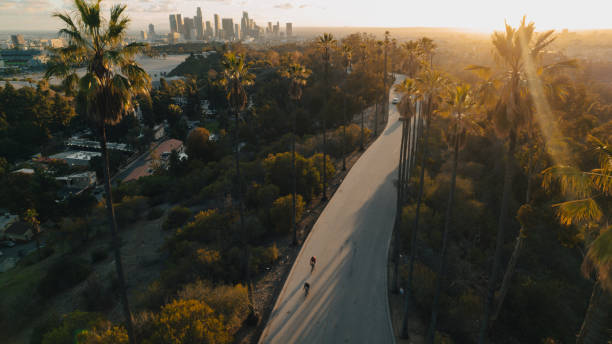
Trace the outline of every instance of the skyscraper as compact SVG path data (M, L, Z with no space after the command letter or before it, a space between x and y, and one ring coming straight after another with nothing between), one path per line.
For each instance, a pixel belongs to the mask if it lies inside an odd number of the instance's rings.
M208 39L209 40L213 38L213 34L214 32L210 21L206 21L206 35L205 33L206 39Z
M183 23L182 16L181 14L176 14L176 19L178 32L182 34L184 34L184 27Z
M222 21L223 38L230 41L234 39L234 28L233 19L231 18L223 18Z
M154 25L153 24L149 24L148 26L148 30L149 36L151 36L155 35Z
M216 39L218 39L220 38L219 31L219 16L218 14L214 14L214 34Z
M292 23L286 23L286 35L287 37L291 37L292 35Z
M194 20L191 18L185 17L187 18L184 18L183 30L183 34L186 40L191 40L196 38L194 33L196 33L196 31L194 27Z
M147 40L147 31L146 33L143 29L141 32L140 30L140 40L145 41Z
M243 15L241 21L241 31L240 31L242 40L243 39L246 38L249 34L249 20L248 13L244 11L243 10Z
M199 40L203 40L204 38L204 32L203 21L202 12L200 7L197 7L197 14L195 18L194 16L194 25L197 32L197 39Z
M240 34L240 27L238 23L234 24L234 39L239 40L240 40L242 36Z
M171 33L178 32L178 28L176 16L175 14L170 14L169 17L170 27L170 31Z

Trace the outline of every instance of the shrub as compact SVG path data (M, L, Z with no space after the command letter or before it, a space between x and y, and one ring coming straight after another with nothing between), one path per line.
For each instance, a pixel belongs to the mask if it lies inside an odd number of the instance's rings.
M43 339L44 335L60 325L61 323L59 316L55 314L50 314L52 315L46 317L41 321L34 326L31 334L29 344L41 344Z
M114 305L114 299L111 286L104 285L104 281L95 274L87 280L85 287L81 292L81 296L85 309L89 311L103 311Z
M231 342L231 337L224 324L222 318L215 315L211 307L201 300L176 300L164 306L157 318L156 325L156 330L153 336L153 342L164 343L201 344L210 343L221 344Z
M215 209L210 209L199 212L195 217L193 221L177 231L177 237L186 240L192 240L207 243L219 238L225 228L229 225L226 217L220 213Z
M127 332L125 328L121 326L113 326L110 322L106 321L95 326L91 329L80 332L77 336L77 343L98 344L126 344L129 342Z
M322 179L323 174L323 153L317 153L309 158L313 165L317 170L319 174ZM326 156L326 161L325 165L328 181L333 177L336 171L333 163L329 155ZM322 189L322 185L320 187L322 191ZM321 178L321 184L322 180Z
M213 151L212 144L209 140L210 132L205 128L198 127L191 131L188 135L186 145L187 149L187 153L190 159L198 159L204 161L210 160L213 156Z
M188 300L193 299L206 302L211 307L218 313L222 315L229 328L230 332L239 328L249 309L248 289L240 284L233 286L222 285L214 287L199 280L193 283L186 285L178 294L179 299L184 300Z
M277 186L282 194L288 194L293 192L292 163L291 151L290 152L280 153L274 155L270 154L264 161L264 166L266 173L266 181ZM297 178L296 183L297 193L301 194L306 200L310 200L313 196L318 195L321 191L321 176L320 171L315 165L315 160L311 159L307 159L296 153L296 170Z
M252 273L256 273L260 271L261 267L270 266L278 259L279 253L275 243L273 245L266 248L262 247L257 247L253 248L252 253L250 257L250 262L249 266Z
M106 249L104 248L96 248L91 254L91 263L94 264L100 262L104 260L108 257L108 253Z
M121 203L115 205L116 218L119 225L126 225L140 220L148 207L148 198L141 196L135 196L131 197L125 197Z
M45 276L41 280L38 286L38 293L44 297L50 297L73 286L86 279L92 271L92 269L90 265L83 261L72 258L67 258L54 263L50 268Z
M158 219L162 217L164 213L164 210L158 207L155 207L151 209L147 215L147 220L154 220Z
M149 285L146 290L138 294L137 299L137 304L142 307L152 310L157 309L163 305L165 301L166 293L162 285L158 279Z
M42 344L62 344L73 343L75 334L80 330L84 329L91 328L101 321L101 317L100 314L76 311L66 315L61 321L61 324L57 327L46 333L43 337Z
M271 218L275 226L275 230L279 233L286 233L292 231L291 225L293 213L293 195L289 195L278 198L274 202L271 209ZM296 223L300 220L304 210L305 204L301 195L298 194L296 200Z
M361 129L359 125L355 124L351 124L346 127L346 139L344 136L344 130L343 126L338 127L330 136L328 139L328 145L327 145L329 154L336 158L341 158L343 154L347 154L356 150L360 147L361 139ZM364 142L368 141L372 131L364 127Z
M174 206L169 212L162 226L163 230L168 230L175 229L182 226L191 218L192 214L188 208L180 206Z

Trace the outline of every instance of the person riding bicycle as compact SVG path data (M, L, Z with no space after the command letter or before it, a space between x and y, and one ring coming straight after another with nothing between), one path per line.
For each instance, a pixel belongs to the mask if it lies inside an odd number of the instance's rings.
M315 266L316 262L316 257L314 256L312 256L310 260L311 270L313 270Z
M307 296L310 288L310 284L307 282L305 282L303 287L305 292L305 296Z

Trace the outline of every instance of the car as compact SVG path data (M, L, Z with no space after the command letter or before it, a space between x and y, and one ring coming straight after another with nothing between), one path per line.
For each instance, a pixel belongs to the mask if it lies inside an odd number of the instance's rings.
M0 241L0 246L7 247L14 247L15 245L15 243L11 241L2 241L1 243Z
M392 103L393 104L398 104L399 102L399 98L393 98Z

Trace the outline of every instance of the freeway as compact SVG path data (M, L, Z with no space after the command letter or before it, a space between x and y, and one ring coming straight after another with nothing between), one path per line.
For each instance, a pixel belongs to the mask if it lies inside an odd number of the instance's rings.
M387 260L396 211L396 183L402 127L396 106L390 103L388 124L381 135L364 153L350 171L318 219L300 252L279 295L259 343L394 343L394 337L390 319L387 292ZM311 256L317 256L316 268L311 274L309 262ZM303 286L306 281L311 285L309 296L305 296ZM399 97L392 89L390 98ZM401 82L404 77L398 76L396 82Z

